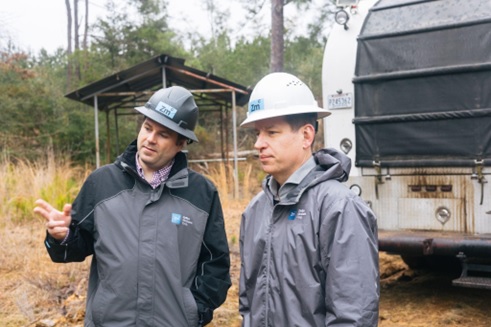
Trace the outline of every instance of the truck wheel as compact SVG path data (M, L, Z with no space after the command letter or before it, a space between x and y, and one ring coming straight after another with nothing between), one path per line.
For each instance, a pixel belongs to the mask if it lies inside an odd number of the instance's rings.
M402 260L412 269L427 269L435 271L443 271L455 275L459 275L461 270L461 264L459 260L455 257L450 256L432 255L427 256L419 255L401 255Z
M401 255L401 257L405 264L409 266L409 268L414 269L420 269L425 268L427 267L427 263L424 256L420 255Z

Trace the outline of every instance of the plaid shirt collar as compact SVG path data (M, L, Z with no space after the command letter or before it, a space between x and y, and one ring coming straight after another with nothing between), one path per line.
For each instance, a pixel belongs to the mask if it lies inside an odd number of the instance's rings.
M153 189L157 188L158 187L168 179L170 172L175 160L173 159L168 165L158 170L153 173L152 179L149 183ZM136 157L136 163L137 171L140 177L145 180L143 169L139 163L139 156L137 152Z

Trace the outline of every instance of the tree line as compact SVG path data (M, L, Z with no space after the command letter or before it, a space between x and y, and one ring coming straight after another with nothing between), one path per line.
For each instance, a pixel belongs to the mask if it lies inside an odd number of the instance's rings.
M263 76L271 71L286 71L298 76L312 87L317 99L321 100L321 71L323 51L327 35L322 35L322 25L333 19L328 14L332 8L330 1L319 14L317 20L311 22L307 35L295 36L274 18L268 35L258 34L233 40L226 26L225 13L215 6L213 0L203 0L212 15L213 34L210 38L199 34L182 35L168 23L167 0L126 0L123 7L119 1L107 0L108 17L100 18L90 27L86 22L91 9L88 0L65 0L67 11L67 33L68 47L49 53L44 49L35 54L16 47L14 39L0 45L0 109L2 113L0 121L0 153L10 160L35 160L46 155L48 150L81 164L94 164L94 120L92 108L68 99L64 95L74 90L163 53L185 59L188 66L205 71L245 86L252 86ZM131 141L136 135L134 118L128 118L119 123L121 143L125 144ZM309 0L285 1L271 0L272 12L283 9L277 6L297 5L300 10L307 10ZM248 1L240 0L252 16L266 0ZM107 140L106 129L101 127L99 136L102 145ZM200 132L206 141L207 122L203 121ZM279 36L273 36L280 28L282 45L274 44Z

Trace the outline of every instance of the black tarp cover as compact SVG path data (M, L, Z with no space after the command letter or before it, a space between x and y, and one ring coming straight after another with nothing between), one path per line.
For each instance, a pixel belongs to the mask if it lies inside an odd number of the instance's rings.
M381 0L370 10L358 39L357 61L355 72L355 94L356 166L371 167L376 163L386 167L460 166L473 166L481 160L484 164L491 164L491 0L436 0L431 1L399 0Z

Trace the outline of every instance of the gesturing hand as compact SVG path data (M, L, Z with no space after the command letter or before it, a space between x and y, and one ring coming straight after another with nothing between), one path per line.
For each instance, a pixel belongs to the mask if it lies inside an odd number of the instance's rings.
M54 208L47 202L41 199L35 201L34 213L38 214L46 219L46 227L49 234L54 238L59 241L64 239L68 232L69 226L71 221L71 217L70 213L72 208L71 204L65 204L62 211L57 210Z

